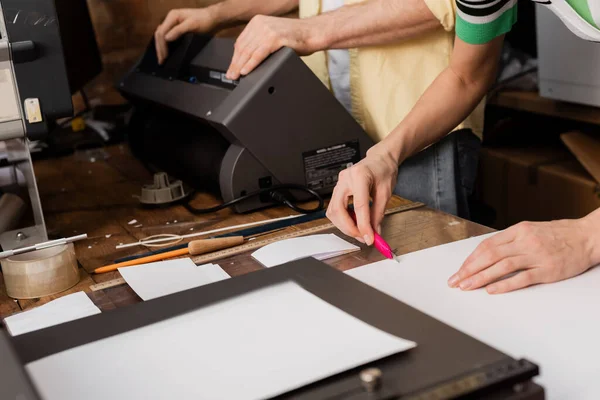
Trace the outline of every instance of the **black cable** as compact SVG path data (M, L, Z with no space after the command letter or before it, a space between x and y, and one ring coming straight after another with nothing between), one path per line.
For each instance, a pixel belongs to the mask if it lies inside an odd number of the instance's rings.
M268 193L270 198L276 202L286 206L299 213L306 214L322 211L324 208L324 200L321 195L312 189L305 186L293 184L286 184L282 185L276 185L271 187L258 190L217 206L205 209L199 209L192 206L189 202L192 198L186 203L184 205L192 214L204 214L213 213L221 210L230 207L254 197ZM283 191L294 190L306 192L319 201L318 206L312 209L305 209L300 207L295 204L288 194Z

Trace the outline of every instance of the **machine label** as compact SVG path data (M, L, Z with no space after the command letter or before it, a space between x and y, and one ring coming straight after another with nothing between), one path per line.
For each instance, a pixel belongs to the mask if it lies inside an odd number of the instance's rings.
M347 168L360 161L360 150L358 140L353 141L303 153L304 167L307 187L316 190L335 186L337 182L340 171Z

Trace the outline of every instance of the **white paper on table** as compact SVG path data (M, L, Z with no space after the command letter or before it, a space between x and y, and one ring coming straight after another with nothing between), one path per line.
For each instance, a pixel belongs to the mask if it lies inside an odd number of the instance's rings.
M276 242L263 247L252 254L254 258L266 267L271 267L311 256L317 259L322 260L360 250L360 247L354 245L340 238L334 234L320 234L288 239Z
M465 292L447 287L447 279L457 271L464 261L487 235L404 255L400 259L400 263L384 261L350 270L348 274L401 301L515 358L525 358L541 366L541 377L535 380L545 387L548 400L567 399L596 400L600 391L600 300L600 268L596 268L580 276L566 281L545 285L541 285L503 295L490 295L484 290Z
M28 364L26 368L43 398L47 400L162 399L259 399L272 397L361 365L413 348L416 344L379 330L329 304L293 282L286 282L252 292L170 319L56 354ZM72 379L85 369L87 379ZM107 383L89 386L91 381Z
M41 306L6 318L4 321L10 334L15 336L38 330L82 318L101 313L101 312L84 292L78 292L73 294L67 295L52 301Z
M119 272L132 289L145 301L205 285L230 278L230 277L219 265L211 264L196 266L192 260L188 258L158 262L129 267L119 268Z

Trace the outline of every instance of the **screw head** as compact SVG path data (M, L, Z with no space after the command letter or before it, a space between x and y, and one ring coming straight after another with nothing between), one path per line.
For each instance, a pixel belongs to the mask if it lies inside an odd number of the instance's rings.
M378 389L381 383L382 375L382 371L377 368L369 368L360 372L360 379L362 384L366 391L372 392Z
M18 232L16 235L16 239L19 241L21 241L27 239L28 236L24 233L22 232Z

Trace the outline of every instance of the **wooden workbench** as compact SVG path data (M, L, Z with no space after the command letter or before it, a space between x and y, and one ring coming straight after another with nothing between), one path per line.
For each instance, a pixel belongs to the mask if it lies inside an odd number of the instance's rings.
M34 164L49 234L51 238L87 233L90 239L76 243L76 251L80 266L81 280L74 288L59 294L38 299L16 301L8 297L0 274L0 318L40 305L61 296L84 290L103 312L142 301L126 284L94 292L90 291L90 285L118 278L119 272L96 275L89 274L96 268L108 264L118 258L147 251L141 247L116 250L115 245L132 242L159 233L183 234L294 214L288 208L273 208L245 215L238 215L229 210L203 216L192 215L182 206L154 209L143 209L135 196L140 194L142 185L152 182L152 176L130 153L125 144L106 148L109 158L105 160L97 157L95 163L78 154L58 159L38 161ZM383 235L398 255L490 232L491 229L424 207L386 217L383 227ZM361 247L361 251L326 261L332 266L345 270L383 259L376 250L346 238ZM233 278L262 268L248 253L216 261ZM197 207L209 207L219 204L220 200L211 194L198 194L192 204ZM393 198L388 206L393 207L410 203L405 199ZM301 225L302 228L327 223L326 219ZM276 236L287 232L281 231L272 235ZM342 236L339 231L331 230Z

